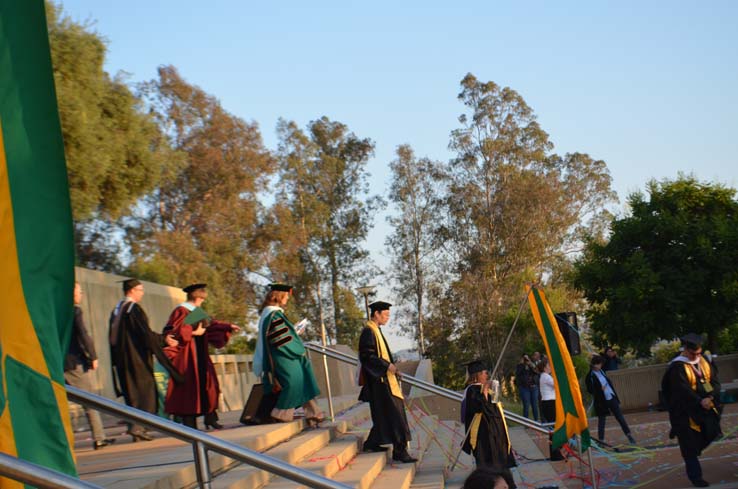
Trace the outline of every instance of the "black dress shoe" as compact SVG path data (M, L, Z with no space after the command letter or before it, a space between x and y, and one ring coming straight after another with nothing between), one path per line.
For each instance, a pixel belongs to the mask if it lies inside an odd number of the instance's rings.
M211 422L213 423L205 423L206 429L217 429L215 430L223 429L224 426L220 424L216 421Z
M406 452L402 453L393 454L392 459L399 462L404 463L414 463L418 461L418 459L412 457Z
M364 443L362 449L363 452L383 452L388 450L388 448L380 445L370 444Z
M708 482L703 479L695 479L690 481L695 487L709 487L710 485Z
M99 441L95 441L93 445L93 449L96 450L103 448L112 444L115 443L116 439L104 439Z

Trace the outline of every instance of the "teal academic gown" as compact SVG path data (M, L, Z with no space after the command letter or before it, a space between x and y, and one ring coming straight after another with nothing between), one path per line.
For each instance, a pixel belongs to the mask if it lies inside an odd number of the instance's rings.
M272 390L272 385L269 374L272 370L271 363L273 362L277 379L282 389L279 393L276 405L276 409L286 409L297 408L317 396L320 392L304 346L293 326L281 310L276 310L262 320L260 327L261 340L271 354L272 362L270 362L269 355L266 351L263 360L263 378L264 388L268 391Z

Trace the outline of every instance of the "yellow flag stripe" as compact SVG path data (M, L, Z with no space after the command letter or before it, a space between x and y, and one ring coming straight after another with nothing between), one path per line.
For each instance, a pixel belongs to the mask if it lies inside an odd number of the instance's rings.
M0 358L0 370L5 376L5 361L8 356L23 360L23 363L45 377L50 377L45 358L26 304L17 255L15 228L2 127L0 120L0 227L3 231L0 235L0 249L5 251L0 257L0 281L3 285L3 294L0 294L0 309L4 314L4 325L0 330L0 345L2 345L2 358ZM0 451L17 457L10 409L4 409L0 418ZM52 381L58 405L61 413L68 413L68 404L64 386ZM64 414L62 418L68 442L72 447L73 435L69 417ZM7 382L4 378L2 384L7 400ZM4 485L8 480L3 480Z

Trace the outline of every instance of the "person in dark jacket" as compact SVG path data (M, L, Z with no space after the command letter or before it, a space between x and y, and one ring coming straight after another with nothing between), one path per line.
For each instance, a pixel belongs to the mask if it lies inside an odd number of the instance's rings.
M586 377L586 387L588 392L593 395L595 411L598 417L598 438L601 442L605 440L605 428L607 416L611 413L617 420L626 436L631 444L635 444L636 442L632 435L629 427L622 413L619 400L617 394L613 385L602 368L605 359L599 355L594 355L590 362L590 370Z
M94 381L89 370L96 370L98 366L98 361L93 342L87 331L80 306L82 299L82 289L79 283L75 283L73 294L74 312L73 327L68 352L65 358L64 373L65 382L70 385L89 392L95 392ZM83 406L93 437L93 446L95 450L103 448L115 442L115 438L107 439L99 412L87 406Z
M604 359L603 370L606 371L618 370L619 366L622 362L618 356L616 351L611 347L607 347L602 355Z
M119 302L111 313L109 335L115 394L123 397L127 405L153 414L158 411L158 397L154 375L153 354L169 372L173 381L182 382L184 378L173 366L162 350L164 344L174 348L179 342L169 335L157 334L150 329L148 317L138 303L144 296L144 285L136 279L129 279L122 282L125 298ZM141 440L147 441L153 438L140 426L129 423L128 432L132 437L134 442Z
M515 380L521 400L523 404L523 416L528 418L530 408L532 407L533 419L539 421L539 413L538 409L539 395L538 375L536 366L527 354L523 354L519 363L517 364L515 374Z
M721 435L720 416L722 409L718 398L721 388L715 366L702 356L702 337L692 332L682 337L683 352L672 360L662 380L662 391L668 404L671 427L670 438L677 437L688 477L695 487L708 487L709 483L703 479L702 469L698 458L704 448Z
M381 301L370 303L370 319L362 330L359 341L359 383L362 387L358 400L370 403L370 411L373 424L369 434L363 445L363 451L375 452L385 450L382 445L393 444L393 460L405 463L413 463L418 460L408 453L407 447L410 436L404 405L404 398L399 381L400 373L395 365L391 352L380 328L389 321L391 304Z

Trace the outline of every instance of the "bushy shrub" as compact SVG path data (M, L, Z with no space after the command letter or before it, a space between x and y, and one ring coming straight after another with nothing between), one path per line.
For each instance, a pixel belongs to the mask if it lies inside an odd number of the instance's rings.
M681 343L678 339L673 340L659 340L650 347L652 363L655 364L668 363L676 356L679 354Z

